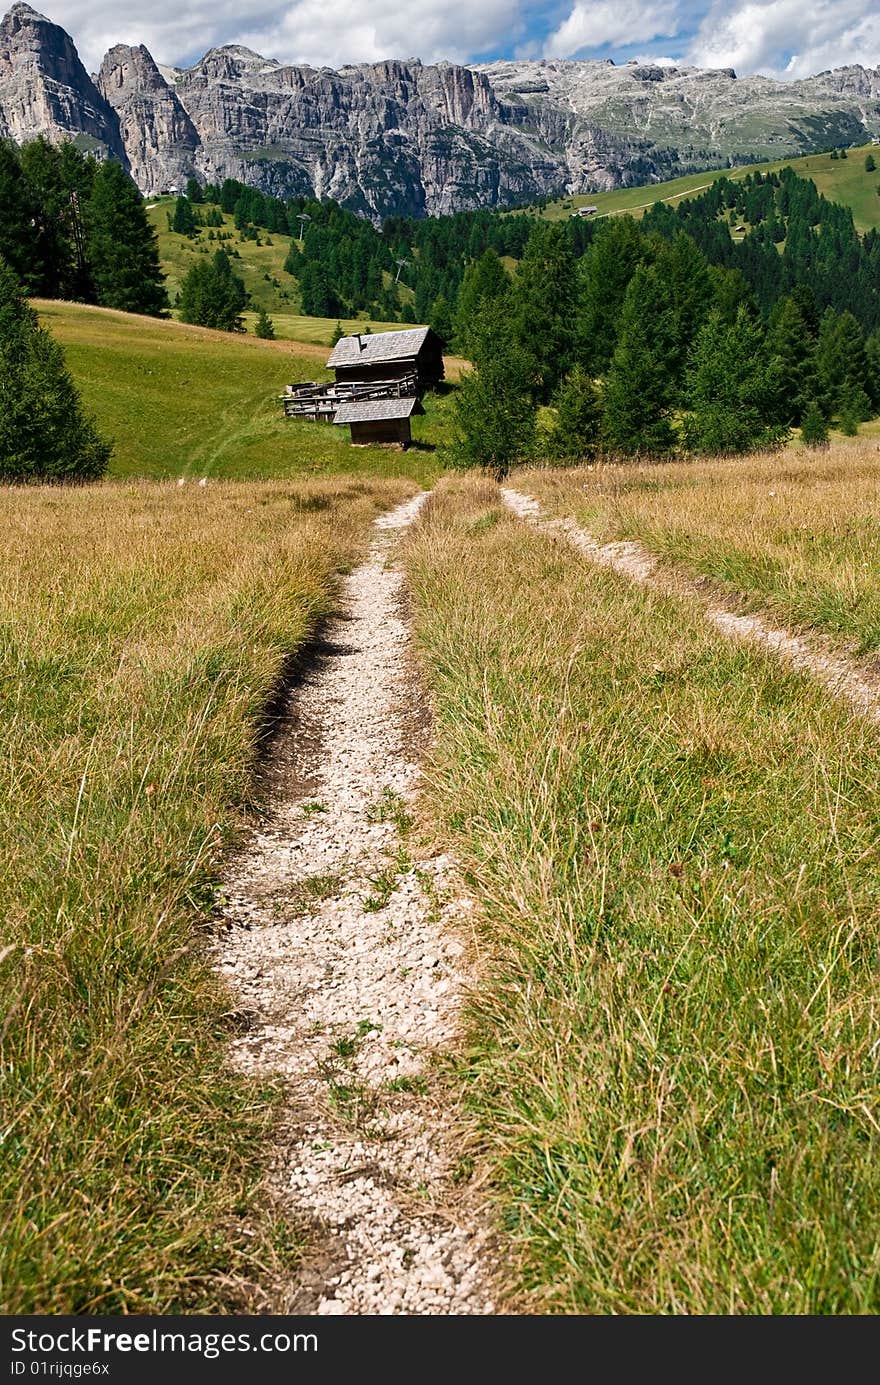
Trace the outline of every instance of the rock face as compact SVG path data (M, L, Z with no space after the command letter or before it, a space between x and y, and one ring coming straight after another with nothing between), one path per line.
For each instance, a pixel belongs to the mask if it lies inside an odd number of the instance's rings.
M0 134L20 142L41 132L52 138L74 138L81 147L112 155L128 163L115 111L108 105L88 75L68 34L25 4L16 4L0 23Z
M74 137L85 146L121 159L146 195L195 175L204 181L233 177L277 195L308 193L331 197L377 220L390 214L436 214L526 200L550 193L595 191L756 158L792 155L880 135L880 71L851 66L794 83L665 64L549 60L463 65L389 61L334 70L282 65L236 45L211 50L190 69L161 68L144 47L114 46L94 81L87 76L68 34L24 4L16 4L0 25L0 134L20 141L43 131L53 138Z

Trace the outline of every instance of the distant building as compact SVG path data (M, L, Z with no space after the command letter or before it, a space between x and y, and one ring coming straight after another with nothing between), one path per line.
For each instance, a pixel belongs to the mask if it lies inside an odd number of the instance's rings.
M570 214L574 217L586 217L594 215L598 213L598 206L594 205L585 205L585 206L578 208Z
M415 375L415 395L436 385L445 378L441 340L428 326L371 334L357 334L341 338L335 345L327 362L327 367L335 372L337 383L350 382L387 381Z
M405 449L411 442L411 417L415 414L424 414L424 409L416 397L395 399L359 400L340 404L333 419L334 425L346 425L350 427L352 445L396 445Z

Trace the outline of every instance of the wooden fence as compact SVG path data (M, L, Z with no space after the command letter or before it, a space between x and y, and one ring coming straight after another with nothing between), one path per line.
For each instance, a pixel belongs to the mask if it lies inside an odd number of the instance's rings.
M281 398L286 416L331 422L340 404L348 402L415 397L418 390L418 375L415 371L392 380L346 381L322 385L316 382L287 386Z

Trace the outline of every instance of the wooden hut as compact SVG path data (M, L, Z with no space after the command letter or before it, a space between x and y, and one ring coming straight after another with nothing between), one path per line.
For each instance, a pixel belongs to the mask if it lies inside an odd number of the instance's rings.
M444 377L444 369L441 340L428 326L402 330L370 334L358 334L341 338L335 345L326 365L335 372L337 382L389 381L406 377L415 377L414 394L437 385Z
M424 410L417 398L413 396L407 398L370 400L358 400L341 404L337 410L333 421L334 425L350 425L351 443L357 445L396 445L404 448L411 443L411 417L415 414L423 414Z

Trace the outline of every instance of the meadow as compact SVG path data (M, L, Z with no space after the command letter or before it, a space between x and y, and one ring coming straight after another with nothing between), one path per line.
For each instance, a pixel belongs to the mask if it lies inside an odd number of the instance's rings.
M691 600L646 592L511 518L488 482L442 482L407 550L420 658L435 707L435 738L427 762L428 802L439 832L463 862L481 906L481 982L471 999L469 1045L460 1078L481 1173L490 1178L525 1311L600 1314L846 1314L878 1311L880 1057L877 1046L878 748L875 729L804 677L749 646L724 644Z
M412 481L351 478L200 486L112 482L84 489L8 488L0 491L4 545L0 571L3 784L0 788L0 881L3 1065L0 1095L5 1142L0 1175L0 1300L5 1313L216 1311L260 1303L257 1289L297 1255L296 1236L260 1200L264 1142L274 1114L273 1093L231 1073L224 1056L236 1019L204 946L219 870L255 799L254 771L269 731L265 713L294 658L334 600L337 576L358 558L372 517L415 490Z
M733 168L725 168L687 175L665 181L599 193L581 194L556 200L534 213L548 220L562 220L579 207L590 205L597 206L597 217L627 213L637 218L658 200L674 205L709 186L721 176L738 180L751 173L776 171L790 166L798 176L811 179L826 198L851 208L857 230L864 232L880 225L880 169L872 173L865 171L865 158L869 153L878 154L876 147L867 145L847 150L847 159L832 159L829 152Z
M872 436L859 441L838 438L829 450L800 448L743 458L659 465L607 465L563 471L537 469L520 474L518 483L557 516L572 516L600 540L635 539L668 564L707 579L743 610L764 609L795 628L814 628L848 645L858 655L875 655L880 648L880 528L877 517L880 504L880 451Z
M332 378L324 367L328 352L321 346L264 341L242 334L231 334L77 304L37 300L41 321L65 348L67 363L88 408L115 447L110 472L118 477L257 479L360 473L430 480L440 470L432 449L444 436L450 399L441 393L426 400L426 417L413 419L413 437L420 446L407 456L387 448L351 448L348 429L285 419L279 397L287 383Z

